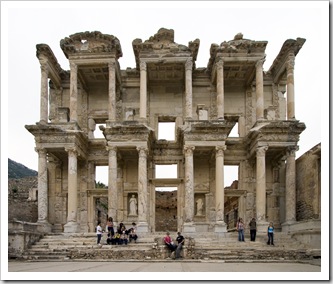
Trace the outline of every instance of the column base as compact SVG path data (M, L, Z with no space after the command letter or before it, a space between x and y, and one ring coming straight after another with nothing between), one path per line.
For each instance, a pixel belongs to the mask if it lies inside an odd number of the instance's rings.
M78 233L80 230L79 224L76 222L71 222L73 221L66 223L64 226L64 233Z
M281 224L282 230L282 232L289 233L293 231L293 225L294 225L298 222L294 221L287 221Z
M47 233L51 233L52 229L52 225L46 221L37 221L38 228L37 226L37 228L38 232Z
M263 221L258 221L257 224L257 232L260 233L267 233L267 229L269 224L269 222L265 221L261 220Z
M219 234L222 233L226 233L227 231L227 226L224 221L220 222L217 222L214 227L214 232Z
M149 231L149 227L147 222L139 222L137 225L137 233L148 233Z
M183 226L183 233L196 233L196 226L192 223L185 223Z

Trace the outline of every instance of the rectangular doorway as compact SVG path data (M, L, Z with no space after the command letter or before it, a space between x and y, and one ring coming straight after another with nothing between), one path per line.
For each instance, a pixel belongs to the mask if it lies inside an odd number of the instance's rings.
M155 190L155 232L163 231L164 232L168 231L177 232L177 187L156 187Z

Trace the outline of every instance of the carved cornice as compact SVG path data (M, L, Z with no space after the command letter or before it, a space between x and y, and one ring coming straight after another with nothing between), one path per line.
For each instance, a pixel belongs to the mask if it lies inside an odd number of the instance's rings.
M103 53L112 53L117 59L123 55L122 52L120 42L117 37L112 35L104 34L98 31L91 32L85 31L87 32L82 32L71 35L65 38L60 41L60 46L64 53L67 58L73 54L80 54Z
M150 56L156 57L156 60L162 59L164 57L188 57L192 58L194 67L197 56L198 50L200 43L199 39L190 42L188 47L184 45L175 43L174 40L174 30L170 29L161 28L154 36L152 36L147 40L143 42L142 39L137 38L132 41L132 44L135 56L136 62L136 67L139 71L140 67L140 61L142 57L152 57Z
M235 35L234 39L229 41L224 41L219 45L215 43L211 44L210 51L210 57L208 62L207 69L208 73L211 74L214 65L218 57L226 58L233 57L261 57L265 56L265 52L266 46L268 42L266 41L256 41L242 38L244 36L240 33Z
M273 62L273 63L268 72L272 75L274 83L278 83L279 81L283 76L287 67L286 65L288 60L290 59L290 54L294 54L294 58L298 53L299 51L302 47L306 40L307 39L301 38L297 38L296 40L292 39L289 39L285 41L278 55Z

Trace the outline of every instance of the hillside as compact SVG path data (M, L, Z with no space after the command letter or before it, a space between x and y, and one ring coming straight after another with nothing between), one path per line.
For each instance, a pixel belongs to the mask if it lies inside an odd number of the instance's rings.
M11 179L13 178L16 179L27 177L37 176L38 174L38 172L34 170L32 170L21 164L14 161L10 159L8 159L8 178Z

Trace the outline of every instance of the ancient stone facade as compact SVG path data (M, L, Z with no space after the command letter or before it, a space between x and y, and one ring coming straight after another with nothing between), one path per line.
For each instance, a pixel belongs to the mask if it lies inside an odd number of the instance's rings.
M116 224L120 222L127 224L136 222L140 233L156 232L155 212L156 208L155 187L168 186L177 187L177 229L187 234L206 231L222 234L227 231L225 204L228 198L238 198L238 215L247 221L256 216L259 230L265 230L269 220L273 221L277 230L296 223L296 173L295 154L300 135L306 126L295 118L294 68L295 58L306 40L301 38L286 40L268 72L263 70L267 41L246 40L242 34L237 34L233 40L211 45L209 61L206 68L196 68L196 60L200 43L199 38L186 45L174 43L174 31L162 28L147 40L134 39L132 43L136 62L136 67L121 70L118 60L123 54L118 37L98 32L84 32L71 35L61 40L60 45L69 62L70 70L62 70L49 45L37 44L37 57L41 66L40 121L33 125L26 125L26 129L34 135L39 159L38 176L38 222L47 231L71 233L76 232L93 232L96 225L96 198L108 198L108 216L112 216ZM225 191L224 170L225 165L237 165L239 169L238 188ZM177 165L177 178L161 179L155 177L155 166L171 164ZM95 174L97 166L108 166L108 188L95 188ZM173 123L175 132L174 139L167 140L159 139L159 126L166 122ZM105 138L94 138L94 131L99 124ZM239 137L229 137L230 131L237 124Z

